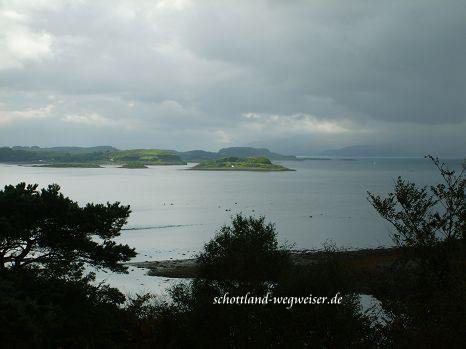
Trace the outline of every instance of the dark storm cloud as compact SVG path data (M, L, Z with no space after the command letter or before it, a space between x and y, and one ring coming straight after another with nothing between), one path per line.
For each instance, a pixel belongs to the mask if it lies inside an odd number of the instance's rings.
M462 131L466 132L466 23L466 5L461 1L234 1L51 1L0 1L0 130L3 143L51 143L51 133L65 135L55 143L64 143L70 134L75 144L96 144L107 143L119 146L156 146L176 148L214 148L225 145L258 142L277 146L289 139L299 139L315 148L379 142L398 142L413 149L428 148L430 135L438 133L438 151L463 150L466 146Z
M459 2L394 1L386 2L332 2L324 1L320 3L302 2L298 5L286 3L257 3L249 5L249 11L245 11L232 4L228 6L221 2L196 16L188 28L199 28L183 36L192 50L212 58L249 66L267 82L285 92L279 104L283 105L297 97L303 98L298 108L306 106L304 99L305 95L327 97L357 113L363 113L377 119L415 121L422 123L439 123L464 120L466 116L466 47L463 43L466 33L466 4ZM223 16L214 15L223 12Z

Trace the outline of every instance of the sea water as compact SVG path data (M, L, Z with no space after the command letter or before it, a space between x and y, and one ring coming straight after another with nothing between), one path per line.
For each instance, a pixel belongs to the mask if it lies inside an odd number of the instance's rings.
M379 159L359 158L351 160L344 159L294 161L280 162L285 166L297 170L292 172L264 172L188 171L189 166L151 166L146 169L125 169L109 166L102 168L47 168L0 164L0 186L22 182L37 183L42 187L52 183L60 184L63 193L82 204L89 202L101 203L118 201L131 207L132 213L118 241L136 248L138 254L134 261L158 260L193 257L223 224L229 224L233 215L240 213L246 215L265 216L267 221L275 224L279 240L293 245L297 249L319 249L325 241L333 241L338 247L355 248L386 246L391 244L392 227L378 215L367 200L367 191L384 194L392 190L397 177L401 176L424 186L440 182L440 177L430 161L425 159ZM99 272L98 277L128 292L162 289L174 280L146 276L143 269L131 268L129 275L118 275ZM450 167L457 168L461 166L461 160L449 160Z

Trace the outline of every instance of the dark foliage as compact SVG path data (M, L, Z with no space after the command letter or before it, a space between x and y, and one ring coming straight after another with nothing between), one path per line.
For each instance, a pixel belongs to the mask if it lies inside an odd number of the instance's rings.
M138 328L134 314L122 308L125 297L116 289L103 285L97 286L93 284L93 274L82 277L85 264L98 268L105 268L122 273L127 269L119 263L135 256L135 251L126 245L118 245L112 240L118 236L130 212L129 206L122 206L118 203L102 205L91 204L81 207L75 202L61 194L57 185L51 185L39 191L38 186L21 183L15 186L6 186L0 193L0 329L1 347L10 348L74 348L133 347Z
M401 246L404 253L403 259L387 270L386 277L376 282L375 290L388 316L388 322L380 331L383 345L387 347L446 347L451 348L462 347L466 341L466 242L465 238L466 210L464 169L458 173L449 169L437 159L429 156L440 172L443 182L434 186L421 188L399 177L395 185L395 190L385 198L369 193L369 200L378 212L395 227L396 232L393 236L394 242Z
M32 270L2 270L0 274L0 335L2 348L121 348L129 346L131 339L128 331L134 327L131 314L120 307L126 298L117 290L106 286L92 286L87 278L72 280L66 280L37 274Z
M376 210L396 228L397 232L393 237L396 243L403 246L421 248L435 245L442 241L461 240L466 240L466 218L465 192L466 180L464 176L464 167L459 174L449 169L436 158L429 157L442 175L443 182L434 186L418 188L415 184L398 177L394 192L389 194L387 198L381 198L380 196L369 193L369 199Z
M244 217L239 214L233 217L231 226L223 226L217 233L213 239L204 246L204 250L199 256L200 264L203 274L210 278L250 280L249 281L276 279L290 264L289 252L285 247L280 247L276 238L275 228L273 224L265 224L265 217Z
M289 252L279 246L276 239L276 233L273 225L264 223L264 218L245 217L238 215L233 218L232 227L224 226L214 238L205 247L201 257L202 264L209 276L207 279L196 279L188 284L180 284L171 290L172 302L149 305L151 315L144 318L145 326L153 329L152 345L160 347L233 348L249 348L280 347L284 348L363 347L372 347L375 342L369 318L360 312L358 296L350 292L350 284L343 266L333 256L333 251L327 251L327 258L316 268L293 267L289 262ZM290 310L284 304L215 304L214 299L226 295L233 297L249 296L306 297L310 295L333 297L337 292L343 299L343 304L295 304Z
M80 275L86 264L99 268L107 268L113 271L124 272L127 268L119 262L127 261L135 255L135 251L128 246L115 243L113 239L120 235L121 228L125 224L130 212L129 206L122 206L118 202L111 204L88 204L82 207L62 194L58 185L51 185L44 189L38 190L38 185L28 185L21 183L15 186L7 185L0 193L0 269L12 269L39 268L44 272L57 275Z

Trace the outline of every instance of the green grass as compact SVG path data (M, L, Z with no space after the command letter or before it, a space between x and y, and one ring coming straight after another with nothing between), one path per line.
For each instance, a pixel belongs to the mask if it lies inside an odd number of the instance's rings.
M114 163L120 163L137 162L142 163L148 165L186 165L186 162L180 159L179 156L172 152L164 150L154 149L133 149L131 150L125 150L114 152L109 154L109 160Z

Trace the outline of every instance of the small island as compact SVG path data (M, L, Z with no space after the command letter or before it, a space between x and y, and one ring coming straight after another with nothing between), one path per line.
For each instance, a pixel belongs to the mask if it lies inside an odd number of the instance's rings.
M215 160L209 160L203 161L188 170L222 171L265 171L263 172L272 171L295 171L292 169L290 169L281 165L273 164L268 158L264 157L250 157L246 158L227 157Z
M132 162L130 163L126 163L121 166L117 168L135 169L144 169L148 168L144 163Z

